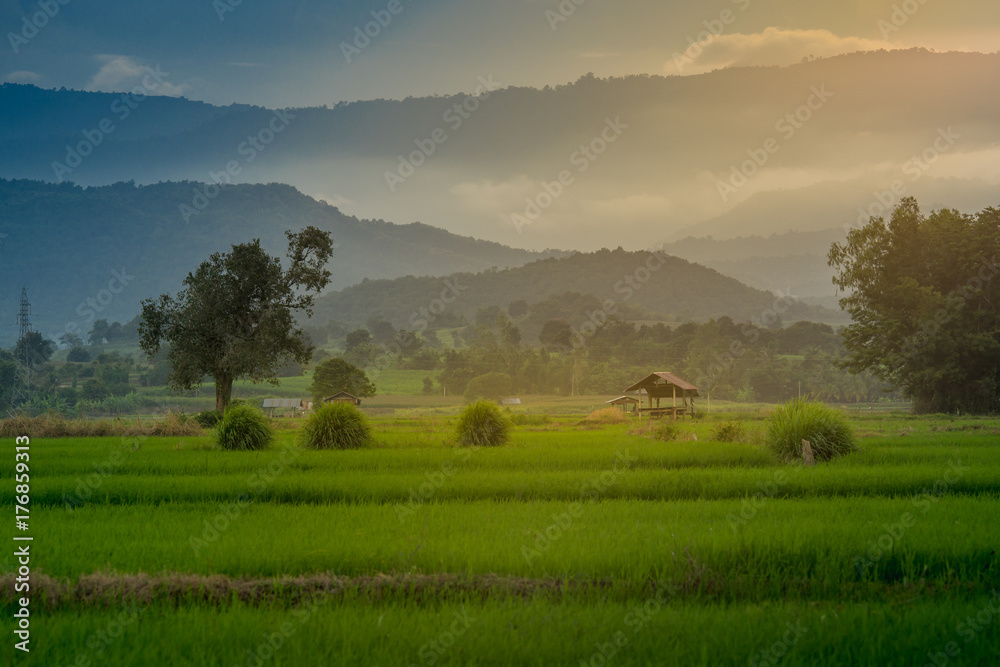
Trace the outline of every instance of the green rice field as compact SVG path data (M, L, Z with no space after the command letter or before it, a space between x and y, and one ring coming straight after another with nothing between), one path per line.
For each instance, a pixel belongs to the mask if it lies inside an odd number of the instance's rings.
M211 435L178 437L33 438L30 445L31 647L19 665L356 665L1000 665L1000 446L1000 421L883 413L851 416L861 448L846 457L812 467L780 463L756 443L765 410L745 415L747 442L713 441L721 415L684 423L675 441L654 440L647 424L589 424L578 416L525 416L504 448L461 449L454 446L455 408L438 415L374 417L377 447L353 451L311 451L297 446L298 420L280 420L277 445L263 452L224 452L213 448ZM13 547L0 557L5 575L3 604L8 618L16 608ZM4 511L13 516L13 454L4 461ZM0 650L6 664L15 653L9 636Z

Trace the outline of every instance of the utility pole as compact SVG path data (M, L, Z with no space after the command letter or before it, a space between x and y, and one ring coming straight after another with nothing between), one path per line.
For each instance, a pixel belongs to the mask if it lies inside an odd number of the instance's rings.
M22 287L18 315L18 325L19 329L18 342L20 350L15 356L17 365L11 403L12 407L16 408L30 400L31 386L31 366L30 351L26 343L26 336L32 331L30 321L31 307L26 294L26 288Z

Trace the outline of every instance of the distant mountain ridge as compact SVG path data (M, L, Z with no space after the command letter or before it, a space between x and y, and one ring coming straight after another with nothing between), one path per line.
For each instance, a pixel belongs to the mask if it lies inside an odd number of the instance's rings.
M505 308L513 301L523 300L530 304L569 293L592 294L601 308L596 314L579 314L593 321L608 317L625 308L644 310L652 315L684 321L692 319L699 320L728 316L737 321L762 320L769 311L776 310L784 323L802 320L847 322L841 312L807 306L792 299L778 299L775 294L749 287L712 269L663 253L625 251L620 248L540 260L519 267L476 273L458 273L440 277L412 277L367 281L321 297L317 302L315 319L321 322L330 319L361 326L372 316L383 316L399 328L422 328L432 326L436 315L461 316L471 323L478 309L493 306ZM572 323L578 327L583 320Z
M179 290L182 279L211 253L259 237L269 252L283 257L287 244L283 231L313 225L331 232L337 247L331 265L333 290L371 278L391 278L404 275L435 275L513 266L560 253L540 253L510 248L497 243L459 236L422 223L403 224L357 220L284 184L226 186L199 212L186 221L182 211L204 187L203 183L181 182L139 186L130 183L84 188L75 185L0 179L0 286L0 322L14 323L19 287L26 286L35 311L35 325L47 336L59 336L68 326L87 331L94 318L128 320L138 313L141 299ZM0 328L0 342L10 343L17 330L7 327Z
M285 111L246 105L217 107L180 98L148 97L121 119L120 95L71 91L48 91L25 85L0 85L0 177L56 180L54 165L82 144L89 153L65 178L81 184L105 184L132 179L139 183L187 180L206 181L236 161L239 182L284 182L361 217L429 221L451 231L521 247L594 249L621 243L634 248L662 240L734 230L736 218L724 219L738 202L750 203L753 193L772 193L776 206L750 205L735 236L763 235L795 229L825 229L855 222L859 205L869 205L873 190L889 186L878 171L885 168L906 179L899 167L932 145L940 131L951 129L959 138L925 177L955 178L933 201L953 201L965 186L982 187L990 181L988 173L949 168L963 152L987 165L1000 144L1000 98L994 88L1000 74L1000 54L942 53L916 50L856 53L783 67L743 67L690 76L583 77L571 84L535 89L503 86L467 106L476 110L456 119L448 110L469 101L466 95L412 97L404 100L372 100ZM782 146L738 193L724 202L717 185L769 137L778 137ZM794 205L798 189L823 181L844 184L841 197L827 192L809 220L790 216L764 217L786 198ZM807 101L811 87L821 85L831 94L828 100L792 138L775 131L775 123ZM567 168L574 181L526 230L512 223ZM620 137L580 172L569 156L597 139L609 119L625 127ZM390 191L385 177L414 155L416 166L403 184ZM271 137L269 126L278 111L286 115L288 126ZM251 136L260 140L262 150L240 151ZM114 125L113 133L94 134L105 118ZM434 145L433 155L419 154L420 146ZM470 95L481 82L469 79ZM700 232L690 227L711 222Z

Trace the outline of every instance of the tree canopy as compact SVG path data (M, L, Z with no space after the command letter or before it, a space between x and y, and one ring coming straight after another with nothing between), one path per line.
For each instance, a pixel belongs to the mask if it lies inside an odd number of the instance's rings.
M214 253L183 281L184 288L174 297L167 295L143 301L140 329L140 347L151 357L159 351L162 342L169 343L168 359L172 368L166 381L176 389L191 389L208 376L215 380L217 410L224 410L230 401L234 379L277 382L276 371L290 360L303 364L309 363L312 347L308 338L295 324L294 313L300 310L311 315L314 296L329 283L330 273L324 268L334 249L329 233L310 226L297 233L287 231L289 267L283 270L280 258L269 256L262 247L259 239L233 246L229 253Z
M316 403L327 397L341 391L345 391L359 397L370 397L375 395L376 389L374 385L362 370L340 358L331 358L324 361L317 366L313 374L313 380L309 389Z
M992 413L1000 409L1000 281L997 277L1000 251L1000 211L990 207L975 215L964 215L954 210L942 210L923 216L915 199L905 198L887 221L874 217L864 227L850 231L844 244L833 244L828 261L838 272L833 282L847 293L840 303L855 321L842 332L849 355L844 366L855 371L868 370L913 399L916 412L965 412Z

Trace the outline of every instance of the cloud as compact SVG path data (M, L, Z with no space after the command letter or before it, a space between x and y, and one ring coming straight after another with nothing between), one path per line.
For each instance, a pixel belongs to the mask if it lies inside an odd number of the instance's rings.
M23 70L19 70L10 73L4 77L4 82L11 83L22 83L20 84L34 83L40 80L41 76L35 72Z
M766 66L794 64L809 56L822 58L860 51L899 48L898 44L852 36L841 37L826 29L804 30L787 30L775 27L767 27L763 32L750 34L738 33L730 35L712 36L688 48L685 52L678 54L664 65L664 70L671 73L696 74L714 69L735 66Z
M149 81L148 76L152 68L139 63L136 59L130 56L114 55L97 55L97 59L103 64L87 85L86 89L91 91L110 92L125 92L145 87L145 81ZM190 87L186 84L177 85L167 81L153 82L147 93L158 95L174 97L182 95Z

